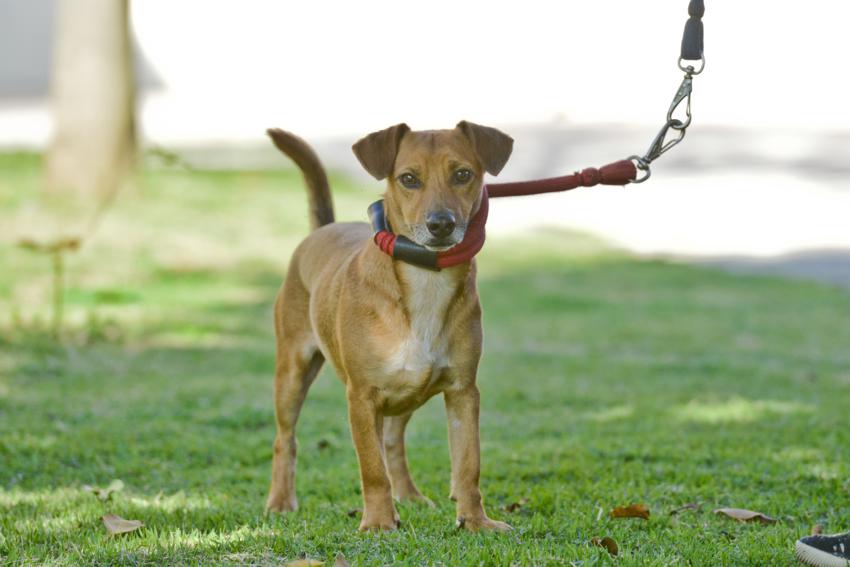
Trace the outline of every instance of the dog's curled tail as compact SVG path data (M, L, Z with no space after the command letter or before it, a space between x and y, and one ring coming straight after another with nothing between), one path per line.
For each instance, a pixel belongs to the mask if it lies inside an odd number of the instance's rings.
M301 138L289 132L275 128L271 128L266 131L278 149L294 161L301 171L308 189L308 198L310 209L310 218L311 228L314 230L324 225L334 222L333 204L328 181L326 173L318 157L311 147Z

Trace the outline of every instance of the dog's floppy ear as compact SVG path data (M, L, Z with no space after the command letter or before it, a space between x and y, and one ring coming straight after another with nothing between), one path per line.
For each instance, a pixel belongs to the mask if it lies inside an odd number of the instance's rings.
M352 150L366 171L380 181L391 174L400 143L402 138L410 129L404 122L389 128L372 133L361 139L352 146Z
M480 125L466 121L461 121L456 126L469 140L485 170L492 175L498 175L506 163L512 152L513 139L497 129Z

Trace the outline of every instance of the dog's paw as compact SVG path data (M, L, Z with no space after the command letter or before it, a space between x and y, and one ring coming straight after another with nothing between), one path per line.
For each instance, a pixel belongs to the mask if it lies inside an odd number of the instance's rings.
M466 518L462 517L457 519L456 526L472 532L485 531L507 532L513 529L509 524L495 520L490 519L485 516L481 518Z
M359 531L393 531L400 527L401 522L397 515L391 519L387 518L381 519L370 519L364 515L359 526Z
M298 504L295 496L287 497L276 495L270 495L267 500L266 505L266 511L276 513L293 512L298 509Z

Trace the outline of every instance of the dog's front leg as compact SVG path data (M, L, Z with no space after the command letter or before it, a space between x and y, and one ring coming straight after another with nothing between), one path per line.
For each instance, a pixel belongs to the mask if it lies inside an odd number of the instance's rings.
M444 394L447 411L452 473L452 494L457 504L457 524L471 531L486 529L505 531L512 529L508 524L489 519L485 512L479 487L480 469L479 408L479 392L474 383L458 389L447 389Z
M359 528L363 530L377 529L390 530L396 529L399 524L399 518L394 506L391 493L391 486L383 455L383 442L382 438L383 418L378 412L371 393L361 393L350 387L347 393L350 426L360 469L362 494L364 506L362 518Z

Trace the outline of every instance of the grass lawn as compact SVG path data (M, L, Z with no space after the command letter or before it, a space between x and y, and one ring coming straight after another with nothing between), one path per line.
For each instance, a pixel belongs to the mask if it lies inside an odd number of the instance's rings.
M483 565L792 565L793 541L819 523L831 532L850 528L850 292L814 284L736 275L631 257L585 235L541 229L522 243L491 239L479 261L486 336L479 382L482 395L482 489L491 516L514 525L513 533L475 535L456 530L449 493L449 463L443 402L434 398L412 418L407 445L414 479L438 507L400 506L402 529L390 534L358 534L360 498L357 464L348 429L343 387L327 368L310 392L299 424L298 513L282 516L264 515L274 429L271 395L273 364L271 305L293 247L306 232L306 200L297 172L188 172L154 168L141 175L135 191L122 197L81 251L68 258L67 329L61 347L48 338L49 260L7 244L42 229L31 203L39 183L38 157L0 155L0 524L0 565L279 565L302 556L330 562L341 551L352 565L410 564ZM340 219L360 219L377 191L335 178L335 196ZM742 523L711 513L718 507L747 507L778 519L773 525ZM145 522L136 533L109 537L99 517L108 513ZM613 506L643 502L652 510L650 520L610 518ZM104 486L120 478L126 487L102 502L83 485ZM589 540L607 535L615 539L621 552L615 560ZM671 516L670 511L690 502L700 506Z

